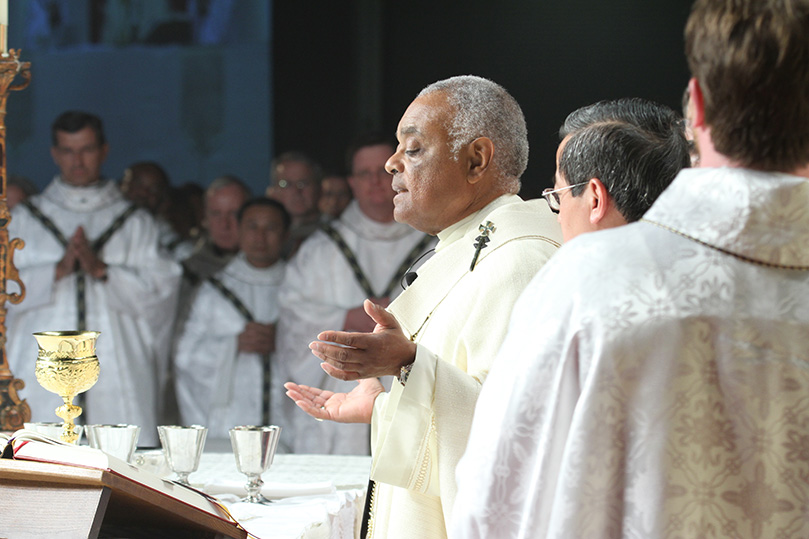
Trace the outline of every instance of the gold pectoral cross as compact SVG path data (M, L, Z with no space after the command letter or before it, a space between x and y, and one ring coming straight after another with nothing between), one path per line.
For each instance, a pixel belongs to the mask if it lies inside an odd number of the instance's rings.
M491 221L487 221L479 226L480 235L476 237L475 252L470 267L470 272L474 270L478 258L482 249L485 248L490 240L488 236L496 230L494 225Z

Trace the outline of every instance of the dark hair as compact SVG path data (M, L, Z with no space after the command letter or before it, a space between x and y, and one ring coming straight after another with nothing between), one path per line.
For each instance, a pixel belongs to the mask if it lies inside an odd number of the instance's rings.
M788 172L809 162L809 3L805 0L696 0L685 29L686 54L692 75L698 80L702 92L705 124L711 127L711 140L717 151L743 166L757 169Z
M86 112L78 111L66 111L59 116L52 124L52 144L55 148L58 145L57 132L75 133L89 126L94 132L99 146L106 144L106 140L101 119L97 116Z
M390 146L394 151L397 145L391 138L378 131L371 131L359 135L353 138L346 151L345 160L346 170L347 176L353 174L353 160L356 154L363 148L381 145Z
M131 178L140 176L142 174L151 174L155 176L166 190L170 187L170 180L168 175L164 168L157 163L148 161L134 163L127 168L124 173L124 178Z
M281 215L284 231L289 231L291 224L291 216L284 206L276 200L265 197L256 197L248 200L238 209L237 218L238 223L241 223L244 214L249 208L257 206L263 206L273 208Z
M685 137L683 120L673 109L639 97L600 102L577 110L570 114L560 130L560 138L570 137L563 148L559 161L559 172L570 185L586 182L597 177L604 185L621 213L628 222L636 221L644 214L682 168L690 167L689 147ZM579 196L587 186L582 185L571 189L573 196Z

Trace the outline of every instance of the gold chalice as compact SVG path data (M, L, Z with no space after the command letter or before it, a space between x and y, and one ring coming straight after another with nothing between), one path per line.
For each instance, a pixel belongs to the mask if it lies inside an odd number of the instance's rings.
M56 415L64 420L61 440L74 444L78 437L73 419L82 414L82 408L72 404L73 397L90 389L97 381L99 374L99 363L95 351L96 340L100 333L96 331L47 331L33 334L39 347L35 370L36 379L42 387L62 397L64 404L55 410Z

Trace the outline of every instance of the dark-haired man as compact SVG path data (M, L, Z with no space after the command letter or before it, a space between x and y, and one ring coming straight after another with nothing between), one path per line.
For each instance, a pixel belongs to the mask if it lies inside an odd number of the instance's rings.
M46 391L35 381L32 357L36 357L36 346L31 337L34 331L72 329L101 331L96 352L102 364L99 380L85 397L83 421L95 423L132 423L141 426L141 442L155 444L159 387L163 382L170 326L174 316L180 266L159 255L157 224L146 211L137 209L124 199L115 183L102 178L100 170L108 151L100 118L87 113L71 111L58 116L52 127L53 144L50 152L61 173L39 194L15 207L9 230L11 236L23 238L27 246L14 258L27 292L24 302L9 307L8 351L11 367L26 383L25 395L31 407L33 420L53 420L53 411L61 402L58 396Z
M523 293L512 314L510 330L479 400L467 451L458 468L459 494L456 505L454 537L809 537L809 459L805 458L809 429L809 310L804 299L809 295L809 45L809 3L805 0L696 0L686 27L686 51L692 75L693 126L703 168L683 170L639 222L582 236L564 246Z
M690 165L689 148L685 135L683 119L670 108L641 98L626 98L599 102L576 110L567 117L559 132L561 140L557 152L557 168L554 187L542 192L553 211L557 212L564 240L568 241L581 233L603 230L639 220L680 171Z
M174 361L176 390L182 424L200 423L208 427L211 441L228 446L229 429L237 425L265 425L274 422L272 400L279 403L283 396L280 384L274 391L271 382L273 353L275 349L276 322L279 314L278 296L286 265L281 258L282 247L287 237L291 220L288 213L280 202L265 197L247 200L238 212L238 252L225 268L203 281L194 298L190 313L178 339Z

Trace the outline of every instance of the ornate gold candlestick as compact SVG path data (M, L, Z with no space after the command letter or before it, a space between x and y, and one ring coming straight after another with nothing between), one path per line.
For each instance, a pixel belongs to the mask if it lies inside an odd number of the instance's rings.
M39 349L35 370L36 379L42 387L62 397L64 404L55 410L56 415L64 420L61 440L74 444L78 437L75 427L74 419L82 414L82 408L72 404L73 398L78 394L88 390L96 383L99 375L99 363L95 351L95 345L99 332L93 331L54 331L34 333Z
M22 301L25 295L25 288L13 263L13 254L15 249L21 249L25 243L17 237L9 242L8 227L10 215L6 200L7 177L6 172L6 140L5 119L7 98L10 91L21 90L28 86L30 79L30 62L19 62L19 50L10 50L8 54L0 56L0 430L16 430L22 427L23 423L30 420L31 412L27 403L19 398L17 392L25 386L22 380L14 378L9 368L5 350L6 342L6 301L16 304ZM6 287L8 279L17 282L20 289L19 293L7 294ZM12 86L13 80L19 76L23 79L19 84Z

